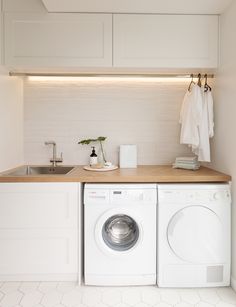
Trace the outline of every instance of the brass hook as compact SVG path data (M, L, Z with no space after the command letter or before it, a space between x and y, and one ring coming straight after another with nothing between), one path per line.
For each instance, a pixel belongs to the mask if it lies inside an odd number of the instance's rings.
M201 83L201 77L202 77L200 73L198 75L198 83L197 83L200 88L202 84Z
M191 85L194 84L194 79L193 81L194 75L192 74L189 76L191 77L191 81L188 88L188 91L191 91Z
M205 81L204 90L206 93L209 89L211 91L212 90L210 86L209 86L207 81L208 79L208 75L206 74L204 75Z

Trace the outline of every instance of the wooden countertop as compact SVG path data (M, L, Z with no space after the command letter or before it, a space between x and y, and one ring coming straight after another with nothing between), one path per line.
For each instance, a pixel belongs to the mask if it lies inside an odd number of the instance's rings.
M200 182L224 182L231 181L231 176L227 175L205 167L202 167L196 171L178 169L174 169L169 165L149 165L147 166L139 166L135 169L119 169L107 172L99 172L87 171L83 169L83 166L76 166L76 168L67 175L39 175L17 176L12 176L6 175L7 172L0 174L0 182L82 182L105 183L113 183L117 182L130 183L134 182L165 183L174 182L172 183Z

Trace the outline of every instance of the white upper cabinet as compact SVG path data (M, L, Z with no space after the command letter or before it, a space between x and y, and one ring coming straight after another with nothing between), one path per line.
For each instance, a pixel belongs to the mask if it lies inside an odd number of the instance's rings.
M17 13L5 13L5 64L11 67L41 67L56 68L65 67L69 68L74 67L110 67L112 64L112 16L109 14L59 14Z
M5 42L4 63L11 69L35 70L40 69L45 69L49 71L62 70L72 71L78 68L152 68L156 69L160 68L175 69L201 68L206 69L216 68L218 64L218 15L166 15L144 14L114 14L112 19L112 14L59 13L4 12L4 38Z
M218 63L218 16L200 15L153 15L143 14L141 15L129 14L114 15L113 31L114 35L114 66L119 67L139 67L174 68L216 68Z
M101 12L103 13L107 12L118 13L135 13L166 14L220 14L224 12L229 6L233 0L167 0L147 0L143 1L131 0L126 1L108 0L98 0L100 1L88 0L42 0L42 1L49 12L88 12L95 13ZM17 1L37 1L35 0L3 0L8 2Z

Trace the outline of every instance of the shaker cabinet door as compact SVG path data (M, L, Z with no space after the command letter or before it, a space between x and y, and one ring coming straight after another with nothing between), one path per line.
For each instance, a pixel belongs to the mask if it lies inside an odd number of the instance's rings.
M11 281L16 280L26 281L29 280L77 280L80 284L81 276L81 189L81 184L74 182L36 182L22 183L0 183L0 245L1 249L0 258L0 281L5 280Z
M5 64L11 67L46 67L50 68L71 67L108 67L112 65L112 16L109 14L62 14L54 13L43 14L33 13L28 14L18 13L5 13Z
M141 15L129 14L120 14L114 16L114 65L117 67L146 67L169 68L213 68L217 67L218 61L218 16L194 15L151 15L145 14Z
M1 248L0 259L0 281L6 280L11 281L16 280L20 281L35 280L44 281L67 280L77 280L79 272L78 271L78 234L75 230L71 229L1 229L0 234L0 244Z
M0 229L5 228L46 228L50 229L55 228L76 228L78 222L77 214L78 216L78 192L77 183L0 183Z

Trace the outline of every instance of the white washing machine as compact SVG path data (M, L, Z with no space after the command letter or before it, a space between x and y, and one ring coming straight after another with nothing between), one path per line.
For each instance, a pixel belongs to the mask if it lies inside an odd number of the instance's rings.
M156 218L157 196L157 186L154 184L86 184L84 192L84 267L85 285L147 285L156 284Z
M164 184L158 186L158 275L157 279L159 287L205 287L228 286L230 282L230 209L231 203L230 188L228 184Z

